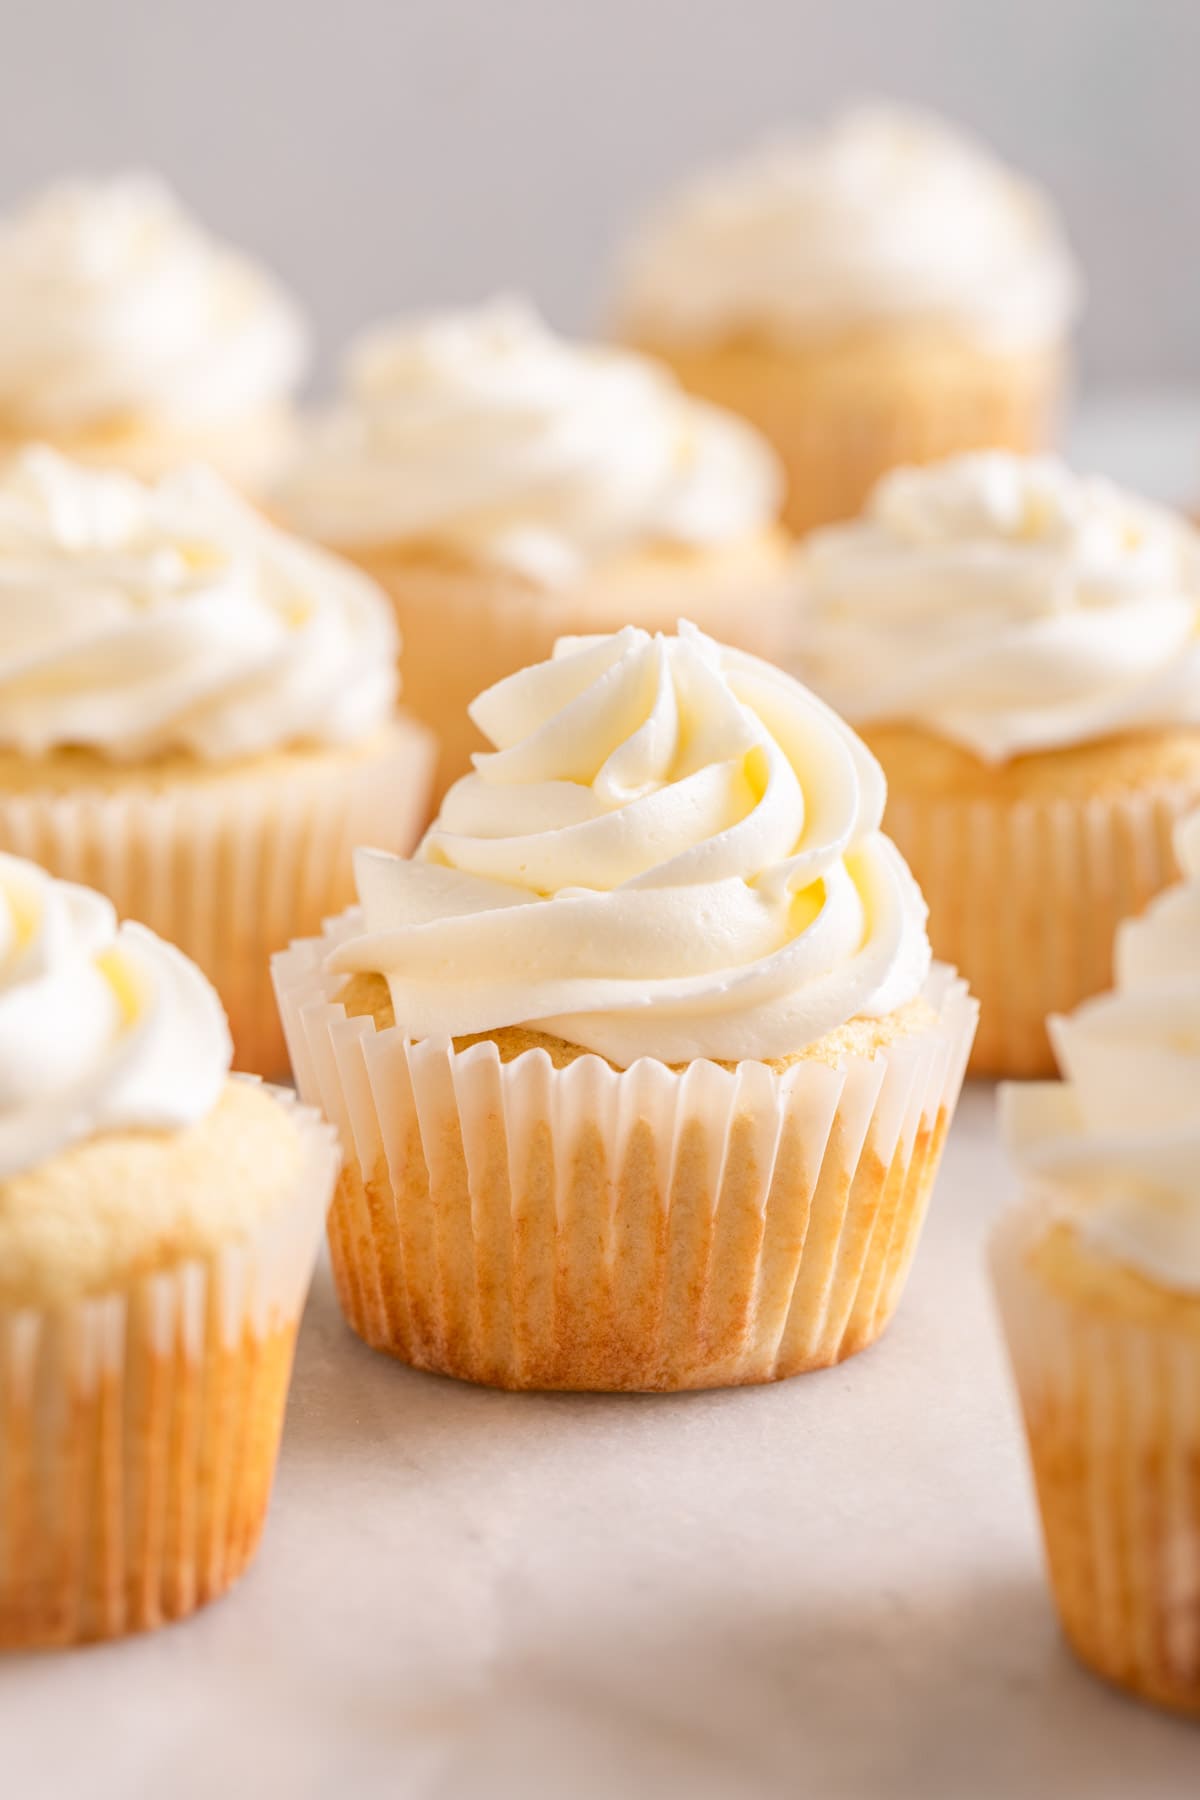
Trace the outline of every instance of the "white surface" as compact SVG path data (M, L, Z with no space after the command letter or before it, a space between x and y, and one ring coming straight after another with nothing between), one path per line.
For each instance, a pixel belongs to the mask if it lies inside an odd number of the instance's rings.
M674 1398L508 1396L416 1374L364 1349L343 1326L323 1271L304 1326L273 1514L258 1565L230 1597L188 1623L124 1646L0 1663L1 1791L28 1800L49 1796L256 1796L529 1800L910 1797L914 1800L1158 1800L1197 1793L1200 1732L1122 1699L1079 1671L1059 1641L1043 1584L1031 1494L982 1266L984 1235L1009 1182L993 1140L991 1088L969 1088L949 1144L928 1230L901 1313L883 1344L836 1370L763 1389Z

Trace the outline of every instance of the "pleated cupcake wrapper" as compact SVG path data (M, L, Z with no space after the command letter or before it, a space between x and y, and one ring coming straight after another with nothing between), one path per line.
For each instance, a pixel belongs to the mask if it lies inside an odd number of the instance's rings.
M1104 1678L1159 1704L1200 1714L1200 1336L1103 1314L1053 1293L1028 1267L1027 1254L1046 1215L1043 1203L1016 1209L997 1231L991 1251L994 1282L1028 1434L1052 1589L1066 1635L1081 1659Z
M673 632L681 615L721 640L770 656L783 640L782 622L791 605L782 569L776 579L732 574L728 582L681 576L648 590L628 589L617 580L607 587L602 574L565 587L543 587L501 568L454 568L429 566L364 550L354 556L392 598L403 640L406 702L438 736L440 748L434 799L470 768L471 754L489 747L466 713L476 696L502 678L549 657L558 636L612 631L628 624Z
M981 449L1005 449L1026 453L1048 448L1055 440L1066 375L1066 356L1055 350L999 359L981 346L976 354L955 354L954 365L899 343L881 353L877 342L855 354L842 345L769 349L738 344L691 346L651 339L647 347L666 361L690 390L748 419L773 444L788 477L783 521L796 533L857 516L876 481L890 469Z
M769 431L788 473L788 495L784 511L785 522L797 534L857 515L877 481L891 468L936 461L961 452L989 447L1032 453L1052 443L1060 398L1057 382L1049 377L1034 386L1025 376L1020 386L1006 392L992 381L977 389L968 388L951 400L942 392L917 396L910 390L893 402L874 395L866 409L856 394L831 388Z
M351 914L275 959L275 977L299 1092L337 1125L347 1159L329 1224L338 1295L351 1325L368 1342L420 1367L516 1388L666 1389L759 1382L832 1363L873 1341L893 1314L915 1246L975 1026L976 1006L951 970L937 969L929 985L937 1022L871 1057L848 1057L839 1068L804 1061L779 1074L759 1063L729 1069L701 1060L678 1072L646 1059L621 1072L588 1054L557 1070L541 1049L504 1063L490 1040L460 1051L345 1015L322 964L333 945L360 927Z
M1047 1014L1071 1011L1085 999L1111 987L1114 933L1119 922L1140 912L1152 897L1179 877L1172 839L1176 822L1200 803L1200 784L1158 784L1141 792L1074 800L1027 801L1014 805L988 800L939 800L890 792L886 828L905 856L929 906L929 932L936 955L958 966L980 1002L981 1020L970 1065L971 1073L1033 1077L1057 1072L1045 1028Z
M408 852L424 824L434 752L424 730L405 719L370 756L296 759L294 775L284 779L276 762L267 764L261 780L244 769L224 782L175 785L160 792L82 788L66 795L37 790L0 794L0 848L34 860L56 876L97 888L109 896L122 917L136 918L182 949L215 983L230 1018L237 1067L270 1076L286 1071L286 1054L270 983L269 955L353 899L352 849L361 842Z
M273 1478L296 1336L339 1160L335 1135L324 1121L280 1092L303 1137L303 1164L296 1191L246 1242L136 1281L126 1290L63 1305L0 1311L0 1648L46 1647L116 1637L182 1617L226 1590L249 1563L261 1535Z

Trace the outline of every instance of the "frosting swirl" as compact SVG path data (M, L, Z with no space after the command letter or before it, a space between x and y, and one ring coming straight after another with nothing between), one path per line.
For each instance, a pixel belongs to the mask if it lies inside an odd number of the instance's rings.
M502 300L480 308L381 328L363 339L348 358L346 400L312 435L281 487L280 505L304 530L329 543L418 542L444 546L470 559L508 567L546 584L569 580L596 559L656 543L704 547L766 528L775 518L782 487L772 454L750 426L686 396L663 369L628 352L570 344L554 336L528 308Z
M307 357L306 335L298 312L267 275L245 257L212 241L181 209L164 185L150 176L130 176L103 181L74 181L53 186L0 224L0 416L29 436L86 430L145 416L174 427L201 427L237 418L282 400L300 379Z
M1064 1081L1002 1089L1002 1124L1017 1161L1027 1174L1046 1180L1057 1204L1089 1243L1168 1287L1200 1292L1200 812L1195 812L1176 831L1176 849L1184 880L1153 901L1143 916L1120 926L1115 946L1115 990L1048 1024Z
M1123 492L1104 480L1076 476L1056 460L989 452L964 456L928 468L896 470L877 486L860 521L813 534L799 554L798 672L855 724L904 722L957 743L989 763L1136 730L1200 725L1200 538L1182 519Z
M397 1019L411 1038L457 1036L520 1024L538 1027L626 1066L644 1054L672 1064L702 1057L725 1061L786 1057L859 1015L884 1015L919 994L930 965L923 901L899 853L878 830L886 794L882 771L855 735L810 693L766 662L721 646L684 622L675 637L626 628L608 637L559 640L553 658L500 682L474 702L472 716L495 748L450 790L414 861L361 852L356 870L365 930L333 953L331 969L381 972L388 980Z
M251 755L299 741L353 741L384 722L394 703L396 638L391 609L364 575L275 529L205 470L183 470L150 487L122 474L83 469L42 448L14 457L0 475L0 745L34 757L61 747L88 747L113 758L134 759L180 750L215 760Z
M621 309L632 328L701 340L748 330L791 339L819 336L858 325L931 322L967 331L1001 349L1048 346L1063 332L1077 308L1077 274L1057 223L1038 194L970 140L928 116L896 108L868 107L845 113L824 130L774 141L686 189L652 221L629 253Z
M218 996L198 969L179 952L140 925L118 924L111 903L92 891L53 879L31 862L0 853L0 1180L39 1164L72 1143L108 1130L181 1128L202 1119L217 1101L231 1063L232 1045Z

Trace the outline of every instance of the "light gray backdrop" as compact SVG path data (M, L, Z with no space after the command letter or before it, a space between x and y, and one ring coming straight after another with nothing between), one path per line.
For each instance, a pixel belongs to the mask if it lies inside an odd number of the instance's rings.
M214 226L263 253L306 298L319 330L325 364L352 328L398 306L478 298L499 287L531 290L560 325L584 326L601 318L606 270L624 224L656 192L701 160L730 151L761 130L868 94L923 100L970 124L1057 194L1090 277L1084 368L1093 383L1160 384L1200 379L1200 0L243 0L5 0L0 69L0 206L57 172L157 165Z

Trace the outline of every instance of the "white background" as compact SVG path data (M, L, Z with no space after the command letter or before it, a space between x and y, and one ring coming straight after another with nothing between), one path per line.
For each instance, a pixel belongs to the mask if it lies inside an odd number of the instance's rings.
M326 357L350 329L398 306L480 298L500 285L532 290L561 325L582 326L602 318L605 273L625 220L675 177L774 125L821 114L848 98L878 93L931 103L974 127L1056 193L1090 273L1092 299L1085 332L1086 374L1111 386L1200 380L1200 5L1191 0L236 0L8 0L0 49L0 206L59 171L157 164L213 226L265 254L311 304Z

